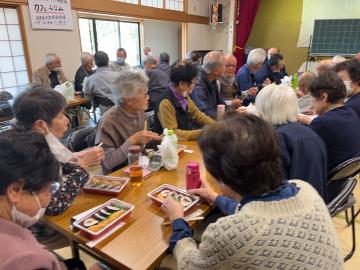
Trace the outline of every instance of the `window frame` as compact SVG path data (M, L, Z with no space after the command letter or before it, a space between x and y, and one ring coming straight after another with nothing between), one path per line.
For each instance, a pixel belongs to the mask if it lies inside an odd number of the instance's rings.
M132 23L137 24L138 32L138 40L139 52L138 50L139 56L139 61L138 65L141 65L142 61L142 55L141 53L142 49L141 44L142 44L141 25L141 20L136 20L118 17L119 16L99 16L95 14L93 15L95 16L90 16L87 14L78 14L78 20L83 19L91 20L91 26L93 34L94 44L94 49L95 53L98 52L98 42L97 37L96 20L101 21L106 21L117 22L117 26L119 34L118 38L119 38L120 47L122 47L121 44L121 31L120 33L121 28L120 23ZM78 23L80 39L81 47L81 51L83 47L81 41L81 37L80 24Z
M24 6L20 4L2 3L0 1L0 8L6 9L5 8L11 9L15 9L18 17L19 26L21 38L21 40L23 48L25 61L28 77L28 83L32 83L32 67L30 59L30 55L27 43L28 43L27 40L26 36L24 19L22 11L22 6Z

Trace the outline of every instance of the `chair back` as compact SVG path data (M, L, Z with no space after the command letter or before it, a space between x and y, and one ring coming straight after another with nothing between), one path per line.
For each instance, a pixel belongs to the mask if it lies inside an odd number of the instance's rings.
M94 98L94 104L97 108L98 105L101 105L105 107L110 107L115 105L113 101L108 98L101 96L99 96L95 95Z
M353 177L359 173L360 171L360 154L356 157L348 160L342 163L336 167L329 173L328 177L328 181L330 181L343 180L348 178Z
M333 217L349 208L355 201L352 195L354 188L356 187L357 181L355 178L352 177L347 179L344 183L342 183L340 192L337 195L337 196L328 203L327 206L331 216ZM350 197L353 200L349 200Z
M76 131L71 134L68 139L67 142L69 149L74 152L77 152L89 147L93 146L95 142L95 135L97 126L94 127L87 127Z

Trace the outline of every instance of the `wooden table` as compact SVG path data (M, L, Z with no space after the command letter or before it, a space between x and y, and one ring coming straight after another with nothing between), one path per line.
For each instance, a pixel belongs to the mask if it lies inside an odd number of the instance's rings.
M207 177L208 175L205 169L198 146L196 142L185 142L189 149L194 150L194 153L181 153L179 157L179 162L178 169L173 171L167 171L163 168L144 181L141 187L132 187L128 185L117 198L136 206L125 225L116 232L101 242L90 251L95 255L110 264L117 269L152 269L157 266L165 255L168 248L168 241L171 234L171 226L164 227L162 224L165 216L159 207L153 204L151 200L147 197L147 193L166 183L185 189L186 184L185 171L186 163L190 161L196 161L200 163L200 171L202 177ZM59 216L51 217L46 218L48 224L73 241L79 244L84 245L88 240L78 234L80 233L74 233L69 229L71 217L91 208L103 203L112 197L81 193L75 200L71 207L63 214ZM188 211L190 212L200 208L208 212L211 208L206 204L201 204ZM111 175L118 176L123 176L123 170L119 170Z
M75 95L75 99L73 100L71 100L67 101L67 108L70 108L82 105L88 103L89 101L88 99L84 98L79 95Z

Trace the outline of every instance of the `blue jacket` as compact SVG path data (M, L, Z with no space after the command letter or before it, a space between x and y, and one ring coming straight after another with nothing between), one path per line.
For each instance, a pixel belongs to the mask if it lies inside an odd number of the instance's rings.
M278 135L280 149L280 153L283 165L284 174L284 178L289 179L299 179L310 183L318 192L321 197L327 202L327 190L326 186L327 180L327 156L325 144L319 136L311 129L299 123L295 122L281 125L275 127Z
M243 94L245 94L243 92L248 90L253 87L257 87L261 86L256 83L255 75L250 71L250 70L247 64L244 64L238 71L236 75L236 81L239 87L239 91ZM255 96L249 96L244 99L243 104L245 106L252 102L255 102Z

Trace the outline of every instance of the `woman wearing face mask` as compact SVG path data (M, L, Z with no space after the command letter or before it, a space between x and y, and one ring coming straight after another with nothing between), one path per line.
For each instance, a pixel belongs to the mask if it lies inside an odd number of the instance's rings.
M76 153L73 153L64 146L59 140L65 133L68 128L69 120L64 114L66 106L66 101L62 95L54 90L39 86L32 86L15 99L13 108L16 120L15 128L25 130L32 130L43 135L48 143L51 150L58 160L62 165L62 172L65 180L62 183L62 188L52 196L51 200L46 213L49 215L56 215L61 213L67 209L79 192L81 188L87 181L89 177L88 173L84 170L87 166L99 164L103 157L103 149L95 147L89 149L89 150Z
M0 133L0 173L1 177L0 186L0 240L2 247L0 250L0 269L23 269L32 270L39 269L50 270L69 269L85 270L85 265L79 260L75 259L71 259L61 262L43 246L39 244L31 233L26 228L34 224L44 215L46 207L50 204L51 197L60 187L59 183L60 179L59 173L60 165L53 154L51 152L47 143L43 137L35 132L25 131L8 130L4 132ZM98 264L95 264L89 269L94 270L104 269Z
M299 121L306 124L318 134L323 140L327 148L328 162L327 167L329 172L343 162L360 154L360 139L359 135L360 127L360 120L357 114L351 109L344 105L345 92L345 86L341 79L333 72L327 72L314 79L310 86L311 101L312 107L315 111L318 117L314 118L304 115L299 117ZM337 195L341 181L333 181L328 187L328 199L331 200Z
M195 140L201 134L201 129L191 130L192 122L202 125L207 125L213 123L214 120L200 111L190 97L190 95L195 85L195 81L197 74L197 70L196 66L188 62L183 61L170 69L170 83L167 89L155 104L155 131L161 134L164 128L173 129L179 140Z
M351 87L352 91L349 96L348 100L346 101L345 106L350 108L354 110L360 118L360 61L356 59L349 61L347 72L348 71L351 81Z

